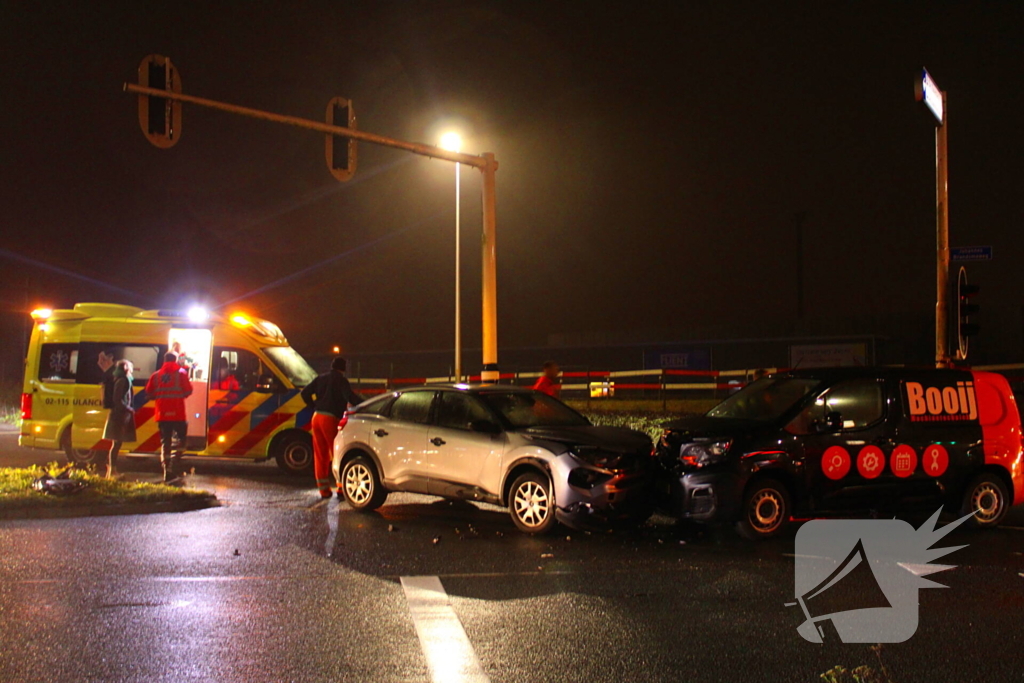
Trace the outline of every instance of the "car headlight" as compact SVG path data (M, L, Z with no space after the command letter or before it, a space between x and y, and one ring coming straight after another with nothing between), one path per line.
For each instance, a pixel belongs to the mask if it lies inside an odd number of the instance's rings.
M604 469L616 469L621 467L623 463L623 457L621 454L605 451L599 448L584 446L573 446L569 451L576 459L585 464Z
M680 451L680 461L686 466L699 468L723 461L727 456L733 440L723 440L721 441L696 442L683 445Z

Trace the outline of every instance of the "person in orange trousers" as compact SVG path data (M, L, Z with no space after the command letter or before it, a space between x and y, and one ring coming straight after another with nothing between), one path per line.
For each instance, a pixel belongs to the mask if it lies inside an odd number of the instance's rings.
M318 490L322 498L330 498L332 494L331 477L331 469L334 441L348 406L360 404L365 400L352 389L345 373L348 365L343 357L335 357L328 373L319 376L302 390L302 397L307 406L315 411L311 423L314 452L314 473Z

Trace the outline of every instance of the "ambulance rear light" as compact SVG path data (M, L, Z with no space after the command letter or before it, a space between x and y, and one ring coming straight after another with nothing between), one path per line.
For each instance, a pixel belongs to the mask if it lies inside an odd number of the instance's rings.
M32 419L32 413L33 397L31 393L22 393L20 402L21 420L26 421Z
M37 308L31 312L31 316L33 320L38 321L44 321L49 319L53 314L53 310L50 308Z

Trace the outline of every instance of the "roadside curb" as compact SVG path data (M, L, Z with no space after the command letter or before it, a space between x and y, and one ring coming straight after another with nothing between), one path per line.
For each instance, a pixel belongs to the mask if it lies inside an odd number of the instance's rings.
M31 507L0 509L0 521L7 521L37 519L51 519L127 515L137 515L176 512L186 512L216 507L220 507L221 503L214 496L204 498L151 502L72 505L56 507Z

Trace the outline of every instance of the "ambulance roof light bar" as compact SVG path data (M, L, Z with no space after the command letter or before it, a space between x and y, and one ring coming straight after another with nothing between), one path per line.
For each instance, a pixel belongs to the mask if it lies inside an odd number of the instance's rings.
M210 315L209 311L203 307L196 305L188 309L187 316L192 323L200 323L205 322L209 319Z
M53 309L46 307L41 307L33 310L30 314L33 320L39 321L40 320L46 320L50 318L53 314Z

